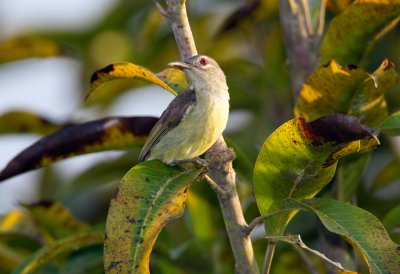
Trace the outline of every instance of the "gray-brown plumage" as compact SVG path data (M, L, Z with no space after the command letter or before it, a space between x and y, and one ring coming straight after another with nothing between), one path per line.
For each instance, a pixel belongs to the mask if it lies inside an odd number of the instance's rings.
M183 63L179 62L171 63L170 65L183 69L189 82L189 89L181 93L173 100L162 114L159 120L152 130L143 148L139 158L139 162L151 159L159 159L167 163L170 163L176 160L188 160L199 156L212 146L221 134L225 127L227 122L229 111L229 95L225 77L223 72L215 61L209 57L202 55L197 55L186 60Z

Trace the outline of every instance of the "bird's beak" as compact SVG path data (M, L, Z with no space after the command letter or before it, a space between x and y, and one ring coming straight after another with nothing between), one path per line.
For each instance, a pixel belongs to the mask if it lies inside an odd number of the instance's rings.
M189 69L190 67L189 65L183 62L172 62L167 64L169 65L169 66L181 69Z

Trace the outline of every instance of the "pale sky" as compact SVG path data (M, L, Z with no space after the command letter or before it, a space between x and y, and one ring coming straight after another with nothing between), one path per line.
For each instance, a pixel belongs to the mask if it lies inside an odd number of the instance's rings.
M78 60L67 58L47 58L26 60L0 65L0 114L10 110L20 109L33 111L56 121L63 121L75 118L87 120L86 113L78 109L82 100L75 95L82 94L80 82L82 64ZM63 30L76 31L88 28L98 22L118 0L0 0L0 41L8 39L34 30ZM139 90L125 94L116 100L108 115L148 115L159 116L173 98L171 94L157 87L146 87ZM20 202L32 202L36 199L34 183L40 171L33 171L10 179L0 184L0 214L5 213ZM19 152L37 140L39 136L29 135L0 135L0 170ZM82 156L57 163L54 168L71 177L81 172L95 161L99 161L118 156L121 152L110 152ZM248 113L237 111L231 113L230 120L227 126L232 130L236 130L242 125L248 123L251 119Z

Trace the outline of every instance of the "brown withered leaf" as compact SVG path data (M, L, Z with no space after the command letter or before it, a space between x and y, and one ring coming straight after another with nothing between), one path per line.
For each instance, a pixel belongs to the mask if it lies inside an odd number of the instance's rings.
M84 123L79 125L67 127L41 139L23 151L10 161L4 169L0 173L0 181L30 170L48 165L59 160L78 155L101 151L125 149L137 145L142 145L153 127L159 118L151 117L111 117Z

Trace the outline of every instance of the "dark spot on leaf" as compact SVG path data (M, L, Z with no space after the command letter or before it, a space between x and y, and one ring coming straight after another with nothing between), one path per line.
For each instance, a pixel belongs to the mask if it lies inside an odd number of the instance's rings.
M352 141L361 139L372 138L373 136L373 130L361 124L358 118L349 115L339 114L334 114L332 115L325 116L313 121L308 124L313 132L314 138L310 138L312 139L323 140L333 142L339 142L339 143Z
M114 70L114 66L112 64L107 66L106 67L96 71L91 77L90 82L91 83L92 83L97 80L99 79L99 74L102 73L108 73Z
M140 238L136 238L135 241L137 244L141 244L145 241L144 240L141 236Z
M117 130L122 134L128 134L131 136L147 136L153 127L159 119L155 117L111 117L109 118L101 119L74 126L70 126L62 129L52 134L42 138L38 141L24 150L9 162L5 168L0 173L0 181L30 170L43 166L43 162L47 164L75 155L97 151L101 148L102 144L110 141L108 135L106 134L107 130ZM93 147L97 147L97 150L93 150Z
M322 67L326 68L329 67L332 61L328 61L328 62L322 65Z
M118 198L119 193L119 189L118 186L114 193L112 197L113 200L114 198L114 200Z
M106 232L104 238L106 240L108 240L108 234Z
M133 224L137 222L136 221L135 218L130 216L126 216L126 220L127 219L129 223Z
M320 142L316 140L312 140L311 143L313 146L318 146L322 145L322 142Z
M396 247L396 249L399 253L400 252L400 245Z
M350 64L348 65L347 66L349 70L354 70L360 68L358 66L353 64Z
M112 262L111 262L107 269L109 271L116 267L117 266L121 263L123 262L121 261L114 261Z

